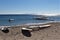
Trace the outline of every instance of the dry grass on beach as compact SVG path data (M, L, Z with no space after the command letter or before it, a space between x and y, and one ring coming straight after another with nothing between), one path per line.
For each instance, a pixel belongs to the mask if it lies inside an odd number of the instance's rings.
M60 40L60 23L48 23L51 24L51 27L46 28L42 29L38 30L40 31L35 31L31 32L31 33L30 37L28 37L22 34L21 28L23 27L13 27L9 29L9 33L5 33L0 30L0 40Z

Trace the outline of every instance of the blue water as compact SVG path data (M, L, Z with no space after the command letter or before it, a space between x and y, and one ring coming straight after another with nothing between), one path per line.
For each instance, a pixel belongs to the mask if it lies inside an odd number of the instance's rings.
M19 25L29 23L41 23L46 22L52 20L56 21L60 21L60 16L57 16L53 17L53 16L48 18L51 20L38 20L32 19L37 16L33 15L0 15L0 26L5 25ZM9 19L14 19L14 21L9 21Z

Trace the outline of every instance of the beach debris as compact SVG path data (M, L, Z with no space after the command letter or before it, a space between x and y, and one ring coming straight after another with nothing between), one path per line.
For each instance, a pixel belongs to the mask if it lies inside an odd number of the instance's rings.
M35 30L39 30L41 28L46 28L52 26L50 25L41 25L39 26L30 26L26 28L22 28L22 30L29 30L30 32Z
M7 28L6 27L2 27L1 30L6 30Z
M41 25L43 26L39 25L41 26L31 26L24 28L22 28L22 33L24 36L31 37L31 32L33 31L37 31L41 28L51 27L50 26L52 25Z
M50 27L52 25L43 25L38 27L41 27L39 28L44 27Z
M33 29L26 28L22 28L22 30L27 30L31 32L32 30Z
M52 25L39 25L35 26L31 26L27 28L35 28L40 27L38 28L48 27Z
M9 31L9 27L11 26L0 26L0 30L4 32L4 33L8 33Z
M4 33L8 33L9 31L9 29L5 27L2 27L1 29Z

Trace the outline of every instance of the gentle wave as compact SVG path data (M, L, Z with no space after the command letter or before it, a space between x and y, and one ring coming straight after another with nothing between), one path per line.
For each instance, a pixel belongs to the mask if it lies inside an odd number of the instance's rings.
M53 23L60 22L60 21L47 21L49 22L37 23L27 23L23 25L35 25L44 24Z

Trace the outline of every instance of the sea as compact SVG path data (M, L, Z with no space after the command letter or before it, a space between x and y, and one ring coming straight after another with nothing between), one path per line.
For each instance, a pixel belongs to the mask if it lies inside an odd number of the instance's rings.
M28 14L30 15L26 14L20 14L18 15L0 15L0 26L10 26L19 25L32 23L42 23L52 21L60 21L60 16L46 16L50 19L48 20L36 20L33 18L37 16L36 15L32 15ZM11 20L13 21L10 21Z

